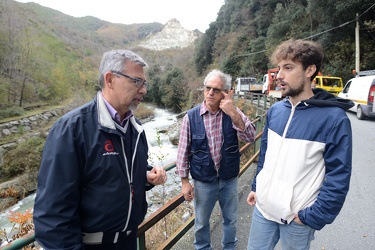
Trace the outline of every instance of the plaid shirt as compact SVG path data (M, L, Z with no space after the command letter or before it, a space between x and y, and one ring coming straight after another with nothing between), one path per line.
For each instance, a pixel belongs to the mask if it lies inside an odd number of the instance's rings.
M214 163L216 171L219 170L221 158L221 149L223 142L222 120L223 116L222 110L220 109L214 114L209 112L204 102L203 102L200 108L200 114L203 118L207 138L211 157ZM191 144L190 123L187 113L183 119L181 127L180 134L176 165L176 174L182 178L187 178L189 174L189 170L190 166L189 161L189 157L191 149ZM253 142L256 135L256 130L254 126L246 116L237 108L236 108L242 119L245 125L245 129L242 131L233 124L233 127L237 132L240 139L246 142Z

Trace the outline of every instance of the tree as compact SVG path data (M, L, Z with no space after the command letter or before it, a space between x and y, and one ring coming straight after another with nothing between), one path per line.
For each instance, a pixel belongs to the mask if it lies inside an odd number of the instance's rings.
M149 92L145 97L145 100L153 103L158 106L163 106L162 98L162 94L161 87L162 85L160 76L154 76L150 85Z
M195 51L194 57L195 67L199 75L203 75L201 74L207 69L208 65L212 63L212 53L213 47L216 37L217 28L216 24L212 23L211 23L205 34L202 37Z
M21 51L21 58L20 62L22 71L21 80L22 81L20 90L19 107L22 107L24 99L25 94L26 84L28 76L28 70L30 70L30 60L31 62L30 53L31 47L28 32L25 26L26 25L23 25L25 34L25 39Z
M147 93L144 97L145 101L151 102L158 106L163 106L162 99L162 95L160 90L162 86L161 74L162 74L161 68L159 64L154 64L156 65L151 66L149 70L148 71L148 76L150 84L149 89L148 87Z
M186 88L185 83L185 79L183 71L179 68L175 67L168 72L165 79L165 83L161 92L163 93L162 99L163 103L166 107L170 109L174 112L181 112L182 110L182 104L186 99L186 95L185 90Z
M14 5L10 2L3 2L3 7L4 9L0 16L5 25L3 26L4 32L5 37L3 46L4 50L4 56L1 67L3 74L8 82L13 82L16 75L16 61L18 56L17 43L16 33L17 31L16 26L17 28L17 16L13 14ZM18 86L15 84L7 84L6 87L8 87L6 91L7 95L7 104L9 105L15 102L16 98L16 91Z

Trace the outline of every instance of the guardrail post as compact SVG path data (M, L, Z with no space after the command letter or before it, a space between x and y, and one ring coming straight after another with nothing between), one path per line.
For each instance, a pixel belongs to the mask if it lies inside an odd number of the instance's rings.
M146 249L145 234L144 232L143 234L138 237L138 244L137 249L140 250L144 250Z
M263 105L263 110L266 110L267 104L267 97L265 93L262 97ZM260 107L260 104L257 106Z
M255 125L256 127L257 134L258 134L262 131L264 122L264 117L266 116L257 116L257 120L258 119ZM262 140L257 140L254 145L254 153L258 151L260 149L261 141Z

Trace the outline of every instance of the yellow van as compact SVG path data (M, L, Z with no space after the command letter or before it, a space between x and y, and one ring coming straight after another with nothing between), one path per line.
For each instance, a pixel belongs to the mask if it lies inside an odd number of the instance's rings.
M342 79L341 77L329 76L323 76L319 75L315 77L312 84L312 87L325 89L327 91L335 95L336 96L341 92L343 88L343 84Z

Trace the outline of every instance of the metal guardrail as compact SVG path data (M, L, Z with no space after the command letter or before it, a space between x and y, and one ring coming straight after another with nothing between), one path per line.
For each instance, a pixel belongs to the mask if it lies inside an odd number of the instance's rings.
M138 228L138 250L145 250L146 246L145 233L158 222L171 212L178 206L184 202L185 200L181 193L170 200L160 208L149 216ZM258 116L255 120L251 121L255 124L257 131L257 135L253 143L248 143L241 147L240 152L243 153L247 150L252 150L252 156L240 167L239 178L257 158L259 154L260 141L264 124L265 114ZM194 214L189 219L176 230L172 235L157 248L160 250L169 249L181 239L184 235L194 224ZM31 232L21 238L15 240L0 248L0 250L17 250L35 242L35 236L34 232ZM253 105L255 101L258 107L263 106L264 110L267 110L273 103L277 101L275 98L269 98L262 94L257 94L251 93L251 95L246 97ZM168 165L164 166L164 170L168 171L176 167L175 162Z
M26 246L34 242L35 240L35 236L34 232L31 232L21 238L18 239L11 242L4 246L0 248L0 250L14 250L21 249Z

